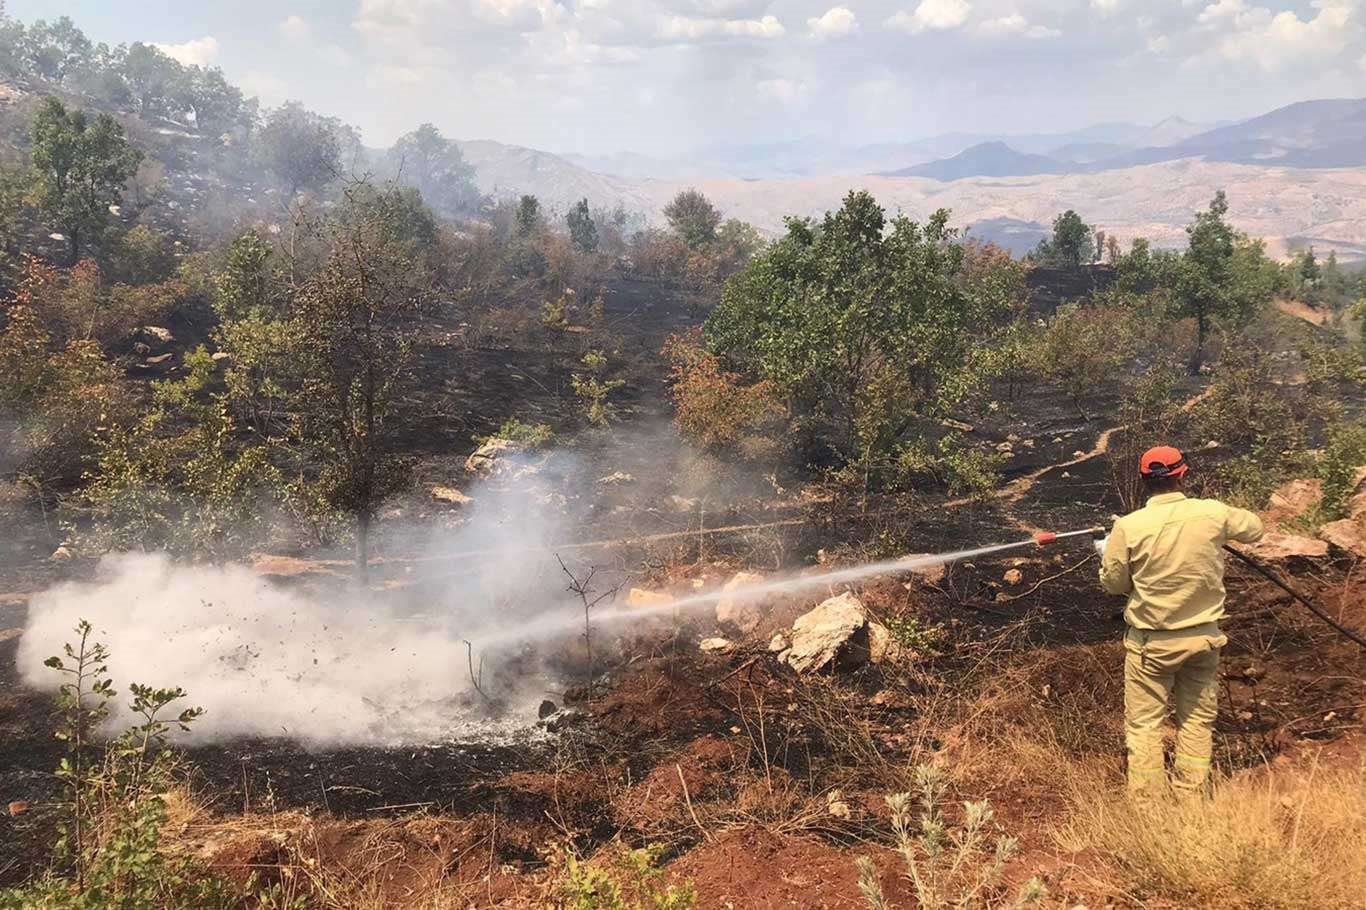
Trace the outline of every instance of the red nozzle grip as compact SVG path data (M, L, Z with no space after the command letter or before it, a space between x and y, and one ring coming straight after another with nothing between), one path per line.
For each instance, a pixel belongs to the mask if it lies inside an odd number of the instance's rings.
M1034 534L1034 539L1037 545L1042 546L1054 542L1057 538L1057 533L1049 531L1042 531Z

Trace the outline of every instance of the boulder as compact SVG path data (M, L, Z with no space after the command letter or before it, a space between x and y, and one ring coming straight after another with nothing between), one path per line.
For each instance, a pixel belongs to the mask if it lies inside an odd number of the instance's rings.
M1366 558L1366 515L1350 518L1325 524L1320 530L1320 541L1362 558Z
M1298 518L1308 512L1322 500L1323 492L1322 481L1317 479L1296 479L1281 485L1271 496L1264 517L1267 523L1273 525L1283 524Z
M727 651L731 649L732 645L730 641L724 638L716 637L704 639L699 644L700 650L706 653L718 653Z
M433 500L439 502L453 505L462 506L470 503L474 500L458 489L451 487L438 485L432 487L430 493Z
M484 475L491 474L499 467L499 463L508 453L518 451L520 447L513 441L497 437L491 437L468 457L465 464L465 470L470 473Z
M150 326L142 326L139 330L140 334L146 338L161 344L168 344L174 341L173 333L165 327L148 325Z
M789 649L790 643L787 637L782 633L776 633L769 642L768 648L769 652L775 654L783 652Z
M791 647L785 654L785 663L798 672L813 672L829 669L854 669L869 661L869 635L866 609L859 599L849 592L827 600L795 621L791 633Z
M1355 473L1352 486L1353 492L1347 504L1347 515L1352 518L1359 518L1366 515L1366 467L1358 467Z
M715 609L716 621L724 625L731 625L748 634L754 631L761 622L763 613L750 594L741 589L758 584L763 581L763 576L754 573L740 572L730 579L723 587Z
M1265 561L1280 561L1291 558L1304 558L1315 559L1327 556L1328 548L1324 541L1300 535L1289 534L1277 531L1269 531L1254 545L1242 547L1250 556Z
M49 560L55 562L66 562L72 560L73 554L67 546L64 544L60 546L50 555Z
M632 588L628 594L626 601L627 607L641 607L660 606L673 603L675 598L667 593L638 588Z

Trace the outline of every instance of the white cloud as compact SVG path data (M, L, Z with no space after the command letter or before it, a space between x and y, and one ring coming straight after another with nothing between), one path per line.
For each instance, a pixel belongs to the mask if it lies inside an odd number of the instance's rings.
M290 15L280 23L278 28L282 36L291 40L298 41L310 40L312 33L311 25L304 19L297 15Z
M922 0L913 13L903 10L898 12L887 20L887 25L916 34L929 30L945 30L957 28L966 21L971 12L971 5L965 0Z
M188 66L192 65L207 66L215 60L218 54L218 41L210 35L204 37L177 44L154 44L156 48L182 64Z
M774 15L766 15L759 19L741 19L697 18L681 16L668 16L660 23L659 36L671 40L697 40L719 37L773 39L785 34L785 27Z
M1040 25L1031 25L1025 17L1018 13L1014 13L1007 16L984 21L978 26L978 31L984 35L993 36L1020 36L1033 39L1040 39L1057 37L1061 34L1059 30Z
M1291 66L1306 65L1334 60L1361 37L1361 23L1354 20L1358 0L1316 0L1311 4L1314 14L1305 20L1289 9L1274 13L1270 8L1249 6L1245 0L1218 0L1201 11L1199 22L1217 30L1220 34L1213 52L1227 62L1249 64L1268 72L1275 72Z
M838 6L830 9L821 16L809 18L807 23L812 35L821 38L834 38L846 36L857 30L858 26L857 19L854 13L846 7Z
M1090 7L1104 14L1108 14L1117 10L1120 6L1121 0L1090 0Z

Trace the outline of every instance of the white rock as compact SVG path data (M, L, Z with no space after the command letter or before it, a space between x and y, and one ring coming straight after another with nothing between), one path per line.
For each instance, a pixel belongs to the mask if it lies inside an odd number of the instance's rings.
M783 633L776 633L769 642L768 649L770 653L780 653L787 650L790 646L790 642Z
M731 642L724 638L714 637L702 640L699 645L701 651L708 653L716 653L728 651L732 646Z
M792 628L790 649L786 654L786 663L798 672L812 672L830 668L854 668L868 662L869 656L868 623L866 611L860 600L848 592L827 600L795 621Z
M433 500L449 504L462 506L470 503L474 500L458 489L451 487L438 485L431 488L430 493Z

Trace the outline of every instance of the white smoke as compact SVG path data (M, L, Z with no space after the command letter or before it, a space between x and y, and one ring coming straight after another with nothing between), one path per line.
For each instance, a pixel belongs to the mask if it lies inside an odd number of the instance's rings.
M432 529L410 529L398 536L423 535L404 544L407 555L425 546L429 557L381 593L363 593L340 576L333 585L285 588L244 565L209 566L178 564L164 554L121 554L104 557L91 581L67 582L33 597L17 660L26 683L51 690L63 680L42 662L75 638L73 628L84 618L110 652L109 670L124 703L129 682L186 689L186 703L207 709L190 736L195 742L247 736L285 736L320 745L367 743L412 744L471 736L486 740L499 733L528 727L535 718L534 707L557 684L508 632L536 616L575 609L554 554L534 550L562 541L567 521L560 503L533 485L522 484L514 491L481 486L469 514L458 527L433 539ZM486 658L483 690L502 704L501 721L491 721L485 698L472 687L467 639L474 644L474 672ZM479 557L447 561L443 555L473 552ZM481 642L503 641L499 650L481 651ZM123 715L110 718L111 730L127 722Z

